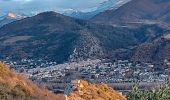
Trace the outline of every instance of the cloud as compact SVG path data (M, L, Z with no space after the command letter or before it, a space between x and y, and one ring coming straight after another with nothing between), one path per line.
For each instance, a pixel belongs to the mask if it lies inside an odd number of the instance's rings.
M95 6L99 3L105 0L31 0L33 1L29 3L33 4L37 4L37 3L41 5L54 7L67 8L71 8L69 7L75 8L79 8L77 9L82 8L86 8Z

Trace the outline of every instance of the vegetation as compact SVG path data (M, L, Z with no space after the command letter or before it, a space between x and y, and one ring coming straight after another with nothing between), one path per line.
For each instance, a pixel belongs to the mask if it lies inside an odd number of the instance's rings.
M170 100L170 84L168 80L167 82L158 88L156 88L152 90L145 90L143 91L138 88L140 86L136 83L133 88L133 89L127 96L127 100Z
M14 86L16 87L11 88L11 86L5 83L0 83L0 100L31 100L29 99L33 100L37 99L36 98L32 96L31 95L29 91L22 86L20 85Z

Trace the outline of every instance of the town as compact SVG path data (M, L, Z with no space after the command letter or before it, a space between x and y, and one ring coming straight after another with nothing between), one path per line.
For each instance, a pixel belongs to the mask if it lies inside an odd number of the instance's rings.
M167 79L170 74L170 64L167 60L163 61L166 63L163 65L155 65L147 63L133 63L127 60L125 60L109 61L105 59L99 60L100 59L95 60L91 60L76 62L66 63L62 64L58 64L55 62L51 62L40 60L34 61L36 60L30 60L24 59L19 62L15 62L6 60L5 63L6 63L11 66L11 68L16 70L21 73L24 73L25 76L32 80L36 83L41 85L46 86L50 89L54 90L57 89L64 89L65 85L69 85L67 84L72 80L78 79L82 79L87 80L94 83L99 83L103 82L108 84L117 83L133 83L136 81L142 82L151 83L155 82L162 83Z

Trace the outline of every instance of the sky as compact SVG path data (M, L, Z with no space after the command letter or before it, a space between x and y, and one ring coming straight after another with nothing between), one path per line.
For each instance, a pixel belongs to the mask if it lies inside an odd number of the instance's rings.
M97 6L104 1L108 1L106 0L0 0L0 14L2 14L2 13L11 11L16 12L22 11L27 12L33 12L35 13L37 11L46 11L51 10L62 11L70 9L81 10L83 10L96 7Z

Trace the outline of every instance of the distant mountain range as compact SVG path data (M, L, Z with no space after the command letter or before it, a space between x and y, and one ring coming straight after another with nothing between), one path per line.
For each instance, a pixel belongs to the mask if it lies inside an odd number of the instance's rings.
M62 11L58 10L60 11L55 10L57 11L54 10L52 10L61 14L75 18L81 19L85 19L85 20L89 19L93 17L97 14L99 14L99 13L109 9L113 9L114 10L125 4L131 0L108 0L103 2L98 6L94 7L85 9L80 11L81 10L70 9L66 9ZM20 11L20 13L22 12L24 14L28 16L33 16L37 14L43 12L41 11L36 11L30 12L32 11L28 12L30 11L23 12L25 11ZM18 14L18 12L15 13ZM1 17L0 20L2 20ZM3 17L5 17L4 15Z
M114 10L120 7L130 1L132 0L108 0L106 1L105 1L98 6L98 7L92 9L88 9L90 10L86 12L78 11L71 10L73 11L67 11L63 13L64 15L80 19L84 19L87 20L93 17L98 14L107 10Z

